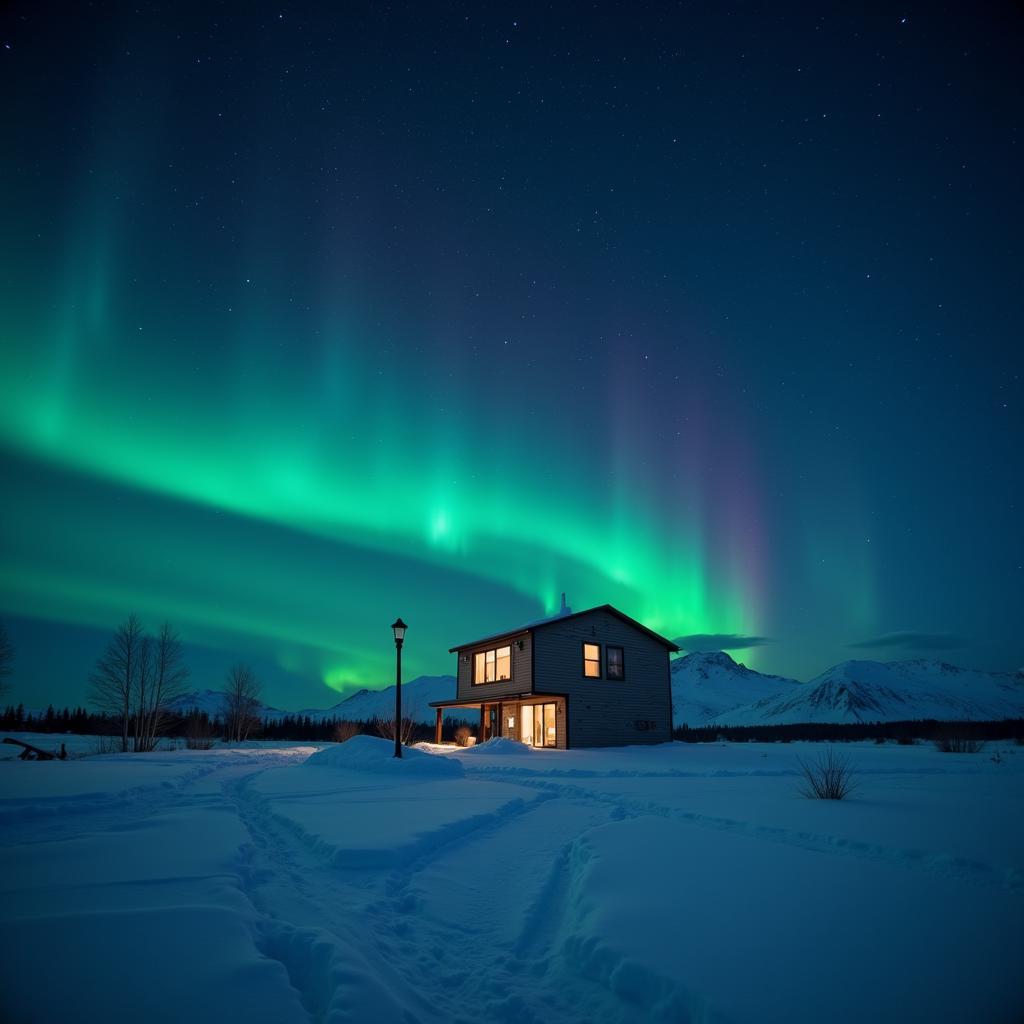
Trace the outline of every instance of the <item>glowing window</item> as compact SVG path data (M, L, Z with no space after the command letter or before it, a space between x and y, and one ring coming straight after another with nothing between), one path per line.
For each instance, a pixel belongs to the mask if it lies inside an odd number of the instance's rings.
M524 705L520 712L521 718L520 739L526 744L537 747L557 747L556 705L552 702L548 704Z
M497 680L506 680L511 678L511 647L507 646L496 650L496 655Z
M609 679L624 679L624 651L622 647L609 645L605 647L606 669L606 677Z
M598 644L584 643L583 647L584 669L584 676L591 678L600 678L601 673L600 652L600 648Z
M511 666L511 645L499 648L474 653L474 663L473 684L480 684L512 679Z

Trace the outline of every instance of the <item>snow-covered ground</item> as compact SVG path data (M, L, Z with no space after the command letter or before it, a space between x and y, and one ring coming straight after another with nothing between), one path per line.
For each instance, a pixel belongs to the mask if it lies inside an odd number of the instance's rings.
M979 755L940 754L929 745L839 745L858 771L858 790L845 802L808 801L797 794L797 757L815 758L824 748L809 744L688 745L589 751L527 751L503 741L464 751L424 747L396 763L383 739L358 737L341 746L286 746L101 756L65 762L0 763L0 905L5 951L0 960L0 1019L103 1021L517 1021L1020 1021L1024 998L1024 748L992 743Z
M62 743L68 757L80 757L89 756L106 749L110 742L116 738L66 733L15 732L4 732L1 736L22 741L39 749L59 755ZM0 744L0 760L10 760L18 758L23 753L23 748L14 744Z

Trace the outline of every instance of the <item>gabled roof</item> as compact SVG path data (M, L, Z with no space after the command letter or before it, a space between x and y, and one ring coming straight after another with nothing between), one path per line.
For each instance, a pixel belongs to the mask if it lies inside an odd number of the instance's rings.
M681 649L670 640L651 630L641 623L608 604L603 604L586 610L557 616L522 626L450 648L448 653L455 653L485 643L506 639L511 639L517 636L539 631L554 625L599 611L603 611L611 614L646 634L663 645L671 652L677 652Z

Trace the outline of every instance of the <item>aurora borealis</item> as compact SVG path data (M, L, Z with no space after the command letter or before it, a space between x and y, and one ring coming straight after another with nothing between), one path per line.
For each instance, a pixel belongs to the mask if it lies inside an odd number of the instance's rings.
M0 291L0 461L7 484L0 541L0 615L10 620L25 700L76 700L103 634L132 609L150 622L170 617L193 648L195 685L217 687L216 659L254 661L279 706L324 705L349 686L387 684L393 657L387 626L400 613L411 625L404 656L411 674L450 672L449 645L553 611L563 590L575 608L609 601L669 636L732 634L769 640L736 653L761 669L808 677L875 636L921 634L920 647L875 648L869 657L923 656L931 636L956 637L950 660L1008 669L1020 664L1024 579L1021 533L1020 84L1010 40L1022 23L1009 9L968 16L830 18L811 7L772 19L634 5L598 7L579 18L539 8L102 5L92 9L22 3L3 16L5 254Z

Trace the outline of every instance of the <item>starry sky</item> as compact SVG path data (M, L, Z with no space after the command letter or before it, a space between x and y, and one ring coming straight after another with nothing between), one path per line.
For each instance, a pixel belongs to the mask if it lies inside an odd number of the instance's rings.
M562 590L576 609L608 601L691 649L723 649L760 670L807 678L842 659L931 657L998 670L1024 665L1020 153L1022 16L1011 4L852 16L798 4L755 15L702 4L53 4L9 4L0 18L2 241L0 268L0 612L16 648L12 695L29 705L84 700L87 674L109 631L132 610L153 626L169 618L187 640L194 686L217 688L230 661L249 660L278 707L326 706L355 687L387 685L393 672L392 619L406 619L405 676L454 670L448 647L555 611Z

